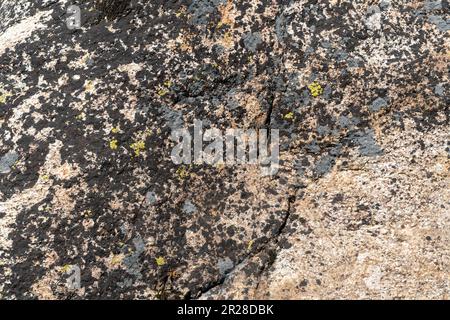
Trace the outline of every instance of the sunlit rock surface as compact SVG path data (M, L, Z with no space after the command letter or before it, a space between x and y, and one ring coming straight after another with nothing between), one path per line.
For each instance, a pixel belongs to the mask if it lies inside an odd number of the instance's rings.
M331 299L403 298L448 299L450 293L449 78L449 1L311 1L156 0L50 1L0 0L0 299L91 299L95 298L174 299L186 298ZM211 128L280 129L280 168L274 176L262 176L257 165L175 165L171 159L171 130L192 126L195 118ZM81 10L81 29L69 29L66 23L68 5L77 4ZM80 273L80 286L73 288L66 284L74 265Z

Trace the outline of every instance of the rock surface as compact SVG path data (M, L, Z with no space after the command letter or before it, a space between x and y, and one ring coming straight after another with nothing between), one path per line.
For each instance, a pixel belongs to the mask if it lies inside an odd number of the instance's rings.
M368 299L449 299L450 290L450 166L448 73L450 54L448 1L358 1L154 0L52 1L0 0L0 299L91 299L95 298L178 299L256 298L261 299ZM196 118L214 128L269 128L281 130L280 168L275 176L261 176L258 166L175 165L169 157L174 144L170 139L171 130L191 126ZM66 9L72 3L81 8L81 29L68 30ZM74 289L65 284L73 265L80 269L80 286Z

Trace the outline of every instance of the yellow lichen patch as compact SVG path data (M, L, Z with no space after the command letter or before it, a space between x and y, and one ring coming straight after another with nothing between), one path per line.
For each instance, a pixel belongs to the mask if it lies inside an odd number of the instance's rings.
M142 150L143 151L145 148L145 142L141 140L139 141L137 141L131 144L130 147L134 152L136 156L139 156Z
M250 251L252 249L254 242L253 240L250 240L248 243L247 249Z
M184 179L188 177L189 176L189 172L186 170L185 166L181 166L177 169L176 173L180 179Z
M113 127L111 130L112 133L115 134L119 132L121 130L117 127Z
M112 150L116 150L118 147L118 143L117 139L114 139L110 141L109 145Z
M123 255L121 254L117 254L119 255L113 255L111 258L110 264L113 266L116 266L121 264L123 259Z
M144 132L144 136L147 137L151 135L152 134L151 129L147 128Z
M166 262L164 258L165 257L157 257L155 260L157 265L160 266L162 266L166 264Z
M71 267L71 265L67 264L65 265L60 268L60 272L62 273L66 273L70 271Z
M308 87L313 97L317 97L323 93L323 89L321 85L316 81L312 83L311 83Z
M289 120L294 118L294 113L292 112L290 112L284 115L284 119L288 119Z
M181 17L185 15L186 11L186 7L183 7L176 12L176 17Z
M171 91L167 89L169 88L173 85L172 81L168 80L163 83L163 88L159 89L157 93L158 95L158 96L162 97L166 95Z
M169 91L165 90L166 89L163 89L159 90L157 94L162 97L166 95Z
M43 175L42 177L41 175L41 180L44 181L48 181L50 179L48 175Z
M0 90L0 104L2 104L6 103L7 99L7 98L11 96L11 93L7 92L8 91L2 92Z

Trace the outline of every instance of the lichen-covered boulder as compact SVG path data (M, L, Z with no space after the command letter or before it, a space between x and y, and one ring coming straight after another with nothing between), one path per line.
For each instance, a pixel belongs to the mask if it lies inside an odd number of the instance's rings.
M347 298L448 298L450 287L450 176L448 66L450 55L448 1L285 1L183 0L179 1L117 0L45 1L5 0L0 2L0 299L75 299L114 298L131 299L232 298L260 299ZM196 119L209 128L279 129L279 170L271 175L262 175L258 164L176 164L171 157L173 130L192 127ZM73 13L67 11L69 4L78 6L80 17L79 26L67 23Z

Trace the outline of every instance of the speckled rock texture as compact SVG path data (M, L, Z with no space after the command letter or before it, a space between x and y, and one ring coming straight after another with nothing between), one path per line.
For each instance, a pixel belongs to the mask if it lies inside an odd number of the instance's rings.
M450 14L449 1L381 0L354 1L278 0L150 0L56 1L0 0L0 298L7 299L446 299L450 297L450 145L449 104ZM280 169L274 176L262 176L257 165L175 165L169 156L174 145L169 136L174 128L191 127L195 118L214 128L271 128L280 130ZM67 28L67 7L73 3L81 8L81 30ZM69 268L79 267L80 287L67 287Z

